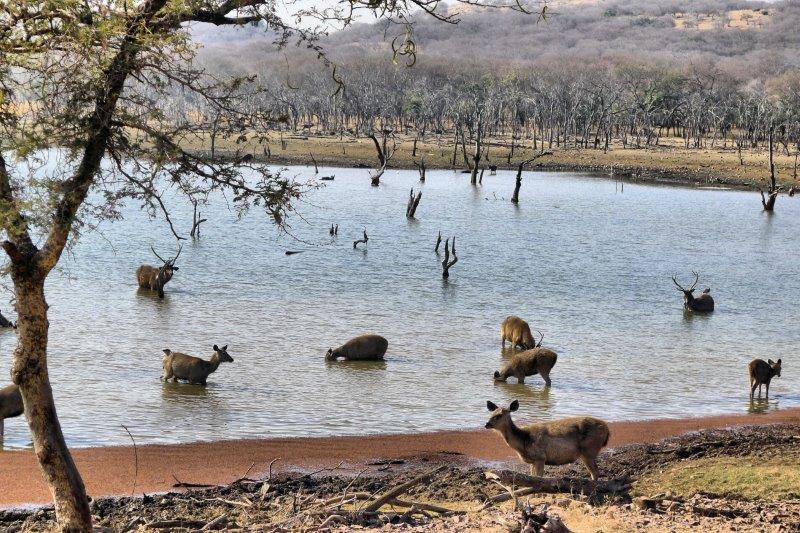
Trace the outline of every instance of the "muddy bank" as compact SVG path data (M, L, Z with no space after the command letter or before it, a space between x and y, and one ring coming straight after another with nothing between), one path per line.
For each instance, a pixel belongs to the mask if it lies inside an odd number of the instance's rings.
M86 448L72 450L75 460L86 484L88 493L94 497L130 494L135 474L136 482L135 493L170 491L178 481L209 484L227 484L238 478L252 465L251 474L258 476L264 474L273 460L278 459L273 465L274 472L286 472L324 468L344 461L344 466L355 469L368 466L373 470L381 467L367 464L382 459L410 460L415 459L446 460L450 463L465 465L478 461L516 464L517 458L499 436L488 430L478 429L472 431L370 436L365 437L285 438L194 443L179 445L156 445L138 446L136 450L131 446ZM787 409L756 415L729 415L700 418L612 422L610 446L615 447L633 443L652 443L668 437L698 430L756 424L800 424L800 409ZM50 503L50 493L42 480L34 454L29 450L0 452L0 477L3 481L3 489L0 493L0 506L5 507L35 503Z
M416 457L397 463L385 462L369 470L338 465L320 472L307 474L287 473L255 476L248 472L232 485L134 498L98 499L91 506L97 525L112 531L228 529L259 530L289 530L325 526L344 531L354 526L426 531L503 530L541 531L541 524L552 519L573 530L688 531L702 529L709 531L797 531L800 527L800 499L751 501L722 494L697 493L688 498L666 493L649 498L634 497L628 489L605 495L562 494L521 497L516 511L511 502L486 504L489 499L503 494L505 490L485 477L484 471L497 465L468 465L441 455L434 457ZM630 444L602 453L600 462L603 478L632 481L681 461L702 458L751 456L755 454L778 456L797 452L800 441L800 425L750 426L726 430L708 430L648 444ZM35 511L0 511L0 528L9 531L43 531L52 526L52 511L48 508ZM579 465L547 468L547 477L585 476ZM403 491L387 505L373 506L382 497L417 479L423 473L427 478ZM517 462L504 466L524 473L525 467Z

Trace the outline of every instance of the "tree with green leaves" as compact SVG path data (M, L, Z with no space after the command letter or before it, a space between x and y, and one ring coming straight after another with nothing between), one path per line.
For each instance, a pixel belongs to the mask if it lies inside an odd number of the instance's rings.
M67 446L59 424L48 374L48 307L45 297L45 280L80 233L101 220L120 218L120 205L127 199L136 199L153 214L160 213L178 238L162 196L168 191L180 193L190 201L205 200L211 192L224 191L241 212L256 207L263 210L281 227L307 185L271 172L249 154L237 153L222 160L187 149L213 130L215 135L246 141L252 125L264 119L248 105L263 88L256 77L216 77L195 64L191 25L201 23L223 26L259 25L279 47L295 40L314 50L336 80L334 68L318 41L327 28L347 26L357 19L359 11L400 26L402 39L393 41L393 56L415 54L412 29L414 16L432 16L445 22L458 22L455 14L437 0L340 0L286 14L285 3L274 0L16 0L0 4L0 226L5 235L1 245L9 259L6 271L12 282L18 319L18 342L13 354L12 381L20 386L35 452L54 499L58 527L64 531L91 531L92 523L86 491ZM203 112L175 111L176 95L202 103ZM526 11L513 1L508 7ZM476 0L463 0L469 4L482 4Z

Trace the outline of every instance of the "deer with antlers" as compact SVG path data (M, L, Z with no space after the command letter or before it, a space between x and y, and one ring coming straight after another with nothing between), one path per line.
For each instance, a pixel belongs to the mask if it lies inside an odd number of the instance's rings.
M161 267L157 267L145 264L138 267L136 272L138 284L140 288L158 292L159 299L164 297L164 287L172 278L174 272L180 269L174 265L183 248L179 246L177 253L173 258L166 260L161 257L151 245L151 250L156 257L164 263Z
M699 274L693 271L695 278L694 282L689 289L686 289L678 283L675 276L672 276L672 280L679 290L683 292L684 300L684 309L688 311L703 313L713 312L714 308L714 300L710 293L710 289L705 289L701 295L696 298L693 293L699 280Z

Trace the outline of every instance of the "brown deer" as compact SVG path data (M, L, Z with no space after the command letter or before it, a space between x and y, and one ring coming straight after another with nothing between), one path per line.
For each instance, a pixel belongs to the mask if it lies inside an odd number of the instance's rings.
M0 439L2 439L4 432L4 419L11 418L19 416L24 413L23 403L20 391L17 385L12 384L0 389Z
M492 413L485 427L496 431L502 435L508 446L518 454L522 461L529 464L531 475L543 476L545 465L561 465L568 464L580 459L584 462L593 480L597 479L599 475L597 457L601 449L607 445L610 434L607 424L599 419L585 416L569 418L548 422L517 426L511 418L511 412L517 411L520 403L515 399L508 408L501 408L487 400L487 408Z
M175 383L179 380L187 381L192 384L197 384L206 385L208 376L217 370L221 362L233 362L234 360L227 352L227 344L221 348L214 344L213 349L214 353L208 361L204 360L200 358L172 351L164 348L163 367L164 374L162 378L165 382L172 378Z
M546 386L551 386L550 372L556 363L557 359L557 355L554 351L544 348L538 347L533 349L517 353L512 356L510 360L505 363L500 371L495 371L494 376L495 380L504 382L510 377L515 377L520 384L524 384L526 376L540 374L545 382Z
M714 311L714 302L713 298L710 294L710 289L706 288L699 297L694 297L693 292L698 282L699 278L698 273L693 271L695 278L694 282L690 288L686 289L677 282L676 276L672 276L672 280L680 291L683 292L684 300L684 309L691 312L705 313Z
M158 259L162 261L163 265L159 267L148 265L143 265L139 266L136 272L139 288L150 290L157 292L160 298L164 298L164 287L172 278L174 271L180 270L175 264L183 247L179 247L177 253L173 258L166 260L161 257L151 245L151 249Z
M371 334L369 335L361 335L350 340L341 346L335 349L330 348L326 354L326 360L330 361L334 361L340 358L347 360L382 360L388 348L388 342L384 337L377 335Z
M507 340L511 342L512 347L519 347L525 350L538 347L536 341L532 335L529 325L526 321L517 316L511 315L502 320L500 331L501 335L501 343L504 348Z
M770 359L766 362L761 359L755 359L749 364L750 394L750 398L753 398L757 386L759 390L759 398L761 395L761 386L766 384L766 398L769 399L769 388L772 377L780 377L781 373L781 358L775 362Z
M16 328L15 324L9 320L0 312L0 328Z

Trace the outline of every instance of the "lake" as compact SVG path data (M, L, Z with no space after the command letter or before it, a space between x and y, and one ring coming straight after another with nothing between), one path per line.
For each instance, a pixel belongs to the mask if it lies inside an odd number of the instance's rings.
M486 419L485 402L521 401L520 417L531 421L587 413L611 420L698 416L800 406L800 361L793 357L800 345L800 265L797 242L800 231L800 200L781 196L773 216L761 211L758 193L636 185L578 173L525 173L519 207L510 204L515 172L486 173L482 186L471 187L468 174L429 170L415 221L404 218L409 189L420 187L416 171L387 171L379 188L370 187L367 169L321 169L320 175L335 174L335 180L308 195L291 218L291 235L281 235L262 213L254 211L239 220L220 196L200 210L207 220L199 243L186 242L164 300L136 291L136 266L153 260L150 244L163 256L177 247L163 219L151 220L130 201L123 219L84 236L47 283L51 325L49 361L60 419L70 446L129 444L124 423L141 444L241 438L411 432L481 428ZM544 333L544 344L559 353L549 390L536 375L524 385L493 383L492 374L503 362L498 326L508 314L518 314ZM205 387L160 382L162 348L210 357L212 344L226 344L235 362L221 365ZM390 344L385 363L326 363L325 351L353 336L373 332L386 336ZM770 403L749 403L747 365L755 357L783 359L783 376L772 383ZM671 275L690 285L693 269L700 273L699 289L711 287L718 309L710 316L686 315ZM457 236L458 261L445 283L434 247L438 231L445 237ZM30 437L20 417L6 422L5 448L30 446ZM15 333L0 332L0 374L7 380ZM191 206L176 203L174 220L186 234L191 223ZM370 237L367 247L352 248L365 227ZM307 179L314 171L295 166L286 172ZM328 237L330 223L339 223L338 239ZM11 317L7 292L0 308ZM304 251L287 257L285 250Z

